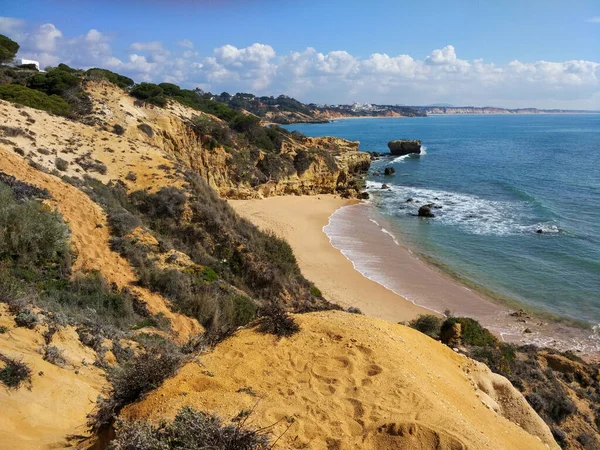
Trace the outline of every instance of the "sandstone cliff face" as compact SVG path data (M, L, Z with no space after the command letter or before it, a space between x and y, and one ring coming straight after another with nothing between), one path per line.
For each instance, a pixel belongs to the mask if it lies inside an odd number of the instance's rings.
M88 91L93 98L97 121L110 130L116 124L125 128L124 136L157 148L184 165L199 173L220 195L231 198L254 198L265 196L292 194L300 195L305 194L339 193L345 196L356 196L361 189L360 178L368 169L370 164L369 155L358 150L359 143L337 138L309 138L303 143L289 140L283 144L280 156L289 161L292 169L294 158L299 151L311 151L310 166L301 171L291 169L276 180L262 174L257 177L246 179L240 175L242 163L244 171L258 171L257 167L267 155L262 151L247 151L243 149L208 148L190 126L190 120L201 113L173 102L167 108L139 105L110 83L89 83ZM137 127L142 123L149 125L152 129L152 137L146 134ZM326 150L333 158L335 165L325 154Z

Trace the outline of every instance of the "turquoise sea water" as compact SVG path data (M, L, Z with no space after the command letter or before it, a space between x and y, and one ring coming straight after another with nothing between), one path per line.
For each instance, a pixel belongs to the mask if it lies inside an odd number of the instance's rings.
M330 135L360 141L362 151L388 152L387 142L393 139L422 139L425 155L397 158L391 157L375 162L368 178L368 186L376 213L387 218L392 230L405 244L471 282L502 298L516 301L532 309L595 325L600 323L600 115L433 116L424 118L339 120L329 124L301 124L285 127L312 136ZM415 217L419 206L427 202L441 206L432 220ZM372 173L392 165L396 171L392 178ZM391 189L380 189L385 182Z

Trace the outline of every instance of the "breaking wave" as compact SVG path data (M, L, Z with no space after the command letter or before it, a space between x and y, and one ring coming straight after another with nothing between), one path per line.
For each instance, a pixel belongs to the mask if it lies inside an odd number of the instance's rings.
M419 208L426 204L432 204L436 222L457 227L468 233L482 235L497 235L502 236L528 233L551 234L560 233L562 230L555 220L541 221L532 209L532 201L501 201L484 199L474 195L406 186L388 185L389 189L381 189L382 183L367 180L367 187L372 193L376 193L374 202L387 213L394 216L409 215L417 215Z

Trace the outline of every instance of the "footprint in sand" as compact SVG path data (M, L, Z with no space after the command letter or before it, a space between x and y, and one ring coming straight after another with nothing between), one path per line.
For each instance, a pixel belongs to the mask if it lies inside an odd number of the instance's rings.
M437 430L416 422L393 422L379 426L377 429L378 434L373 437L376 445L375 448L398 449L425 450L467 450L466 444L456 437L446 432Z

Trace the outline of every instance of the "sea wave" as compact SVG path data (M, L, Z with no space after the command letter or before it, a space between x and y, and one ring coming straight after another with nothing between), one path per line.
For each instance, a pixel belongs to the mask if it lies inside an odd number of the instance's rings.
M501 201L484 199L475 195L406 186L388 185L388 189L381 189L383 183L372 181L367 181L367 189L374 194L374 202L387 213L393 216L417 215L419 208L426 204L433 204L432 208L435 215L435 221L441 224L454 226L468 233L482 235L496 235L503 236L527 233L552 234L562 233L562 229L556 220L552 219L543 221L533 210L531 201Z
M392 162L399 163L405 162L407 159L414 158L418 158L427 154L426 150L427 148L426 146L422 146L421 149L421 153L419 154L409 154L400 156L393 159Z

